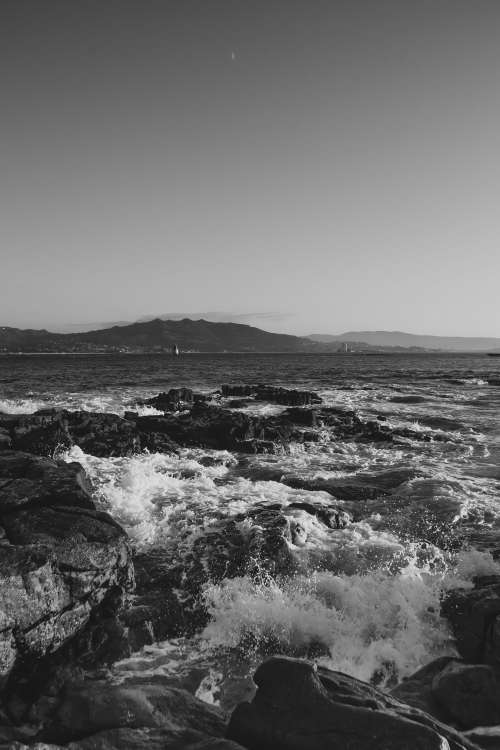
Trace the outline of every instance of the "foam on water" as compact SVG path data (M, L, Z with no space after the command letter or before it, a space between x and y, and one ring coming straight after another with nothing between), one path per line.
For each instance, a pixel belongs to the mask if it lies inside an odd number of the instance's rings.
M0 399L0 413L15 414L30 414L47 406L47 402L39 399L26 398L24 399Z
M384 681L394 676L400 678L410 673L434 656L453 651L446 625L439 617L439 581L415 566L409 566L396 576L384 571L348 576L325 572L295 578L281 583L271 580L256 582L248 578L227 580L220 584L207 587L205 594L212 620L203 634L212 647L255 648L257 659L267 651L282 650L286 652L307 654L313 646L320 655L319 661L329 667L346 672L361 679Z
M330 529L305 511L287 507L296 500L331 506L332 498L327 492L293 489L277 481L253 480L237 474L238 460L228 452L184 448L179 455L143 454L128 458L95 458L74 447L65 458L82 462L94 483L100 501L122 524L140 549L161 545L176 563L193 550L195 539L218 528L220 520L254 508L278 504L306 530L307 543L304 547L290 543L302 571L292 577L271 578L267 573L207 583L203 594L211 619L201 638L191 640L187 648L198 671L203 663L200 694L213 697L214 672L231 651L239 653L251 670L266 654L276 651L314 655L324 664L364 679L374 679L381 684L406 676L436 656L454 652L448 627L439 615L440 598L449 587L469 586L474 574L500 573L500 567L489 554L473 550L452 554L427 543L402 541L391 528L393 515L400 513L401 503L413 502L419 515L434 502L448 524L463 517L463 488L447 476L412 479L400 485L393 506L385 499L367 504L362 518L344 529ZM160 669L172 673L172 643L159 645L152 664L142 653L140 669ZM285 457L296 473L307 461L306 454ZM249 462L268 460L272 457L252 457ZM140 668L131 661L126 669ZM247 520L249 534L253 523Z
M99 503L123 525L140 551L159 546L175 564L191 556L197 539L222 529L225 520L247 511L274 506L305 531L306 543L287 543L298 565L296 574L272 577L266 572L207 582L202 595L211 619L203 633L150 646L115 667L117 678L131 672L168 674L174 683L188 688L205 700L232 704L244 698L242 685L260 660L270 653L283 652L309 656L328 666L383 685L401 679L435 657L455 652L448 625L439 615L441 599L451 587L470 587L474 575L500 574L500 566L489 553L460 546L488 531L488 543L500 534L497 454L489 455L498 439L491 399L483 399L486 386L482 378L457 371L455 382L444 372L427 379L427 375L403 382L395 376L331 385L326 378L321 391L325 405L355 410L364 420L383 415L389 428L409 428L417 434L409 438L396 438L393 444L331 440L326 430L319 442L296 446L287 454L237 456L224 451L184 449L177 455L145 454L124 458L95 458L74 447L65 458L81 462L93 481ZM58 401L80 408L120 413L129 408L144 414L157 414L157 409L136 404L158 391L124 388L115 392L59 394ZM298 501L350 510L355 519L346 529L331 529L303 509L289 507ZM301 482L331 481L331 492L288 487L298 478ZM255 403L244 410L265 416L278 413L287 407ZM335 483L355 487L348 501L335 500ZM239 531L253 534L255 522L247 515ZM380 495L362 494L363 487L380 487Z

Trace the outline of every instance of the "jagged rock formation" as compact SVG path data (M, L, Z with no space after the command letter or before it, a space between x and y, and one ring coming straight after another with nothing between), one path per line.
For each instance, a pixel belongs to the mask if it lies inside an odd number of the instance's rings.
M19 452L5 451L0 454L0 675L4 680L20 662L25 664L56 650L85 626L94 610L119 591L129 590L133 582L133 571L129 543L123 530L108 514L97 510L92 500L84 473L78 464L65 464Z

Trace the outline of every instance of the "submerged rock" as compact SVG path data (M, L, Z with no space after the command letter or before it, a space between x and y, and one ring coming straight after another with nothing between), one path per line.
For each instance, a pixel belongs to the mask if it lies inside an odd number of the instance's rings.
M308 523L307 516L314 516L323 529L342 530L350 521L350 515L334 505L296 502L289 505L258 506L233 516L217 520L198 530L192 543L181 559L173 558L165 550L157 549L139 554L135 559L136 581L136 594L133 607L122 615L122 620L139 646L170 637L195 633L204 628L209 620L203 597L203 587L209 582L218 583L226 579L248 576L258 579L265 575L288 577L300 570L309 571Z
M251 750L329 750L336 747L348 750L372 750L379 748L386 750L445 750L472 750L477 747L462 735L423 712L386 695L367 684L339 672L334 672L305 661L283 657L273 657L259 667L254 678L258 690L252 702L240 704L232 714L227 733L228 738L235 740Z

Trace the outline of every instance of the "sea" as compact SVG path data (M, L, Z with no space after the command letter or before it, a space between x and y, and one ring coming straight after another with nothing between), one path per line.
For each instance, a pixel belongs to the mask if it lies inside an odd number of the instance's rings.
M225 451L182 449L179 455L144 453L129 457L95 458L75 446L61 458L80 461L92 479L98 504L122 523L138 552L161 549L174 563L182 560L200 534L210 533L225 519L259 506L297 502L331 502L333 497L321 489L294 489L281 481L294 476L304 480L336 480L379 487L386 494L368 499L362 492L338 503L352 514L354 520L346 529L328 529L312 515L296 510L307 533L307 543L293 551L304 560L299 572L278 579L266 574L208 581L202 593L210 618L203 632L149 645L113 666L112 679L120 680L131 674L164 675L202 698L227 710L252 693L251 673L272 647L284 653L316 653L317 662L387 688L438 656L456 653L450 626L440 615L440 601L454 587L472 587L474 576L500 573L500 359L478 354L246 354L126 355L0 355L0 412L29 413L50 406L122 414L127 410L157 413L139 402L171 387L184 386L210 394L224 383L264 383L317 391L327 405L356 411L362 419L382 419L388 426L411 428L419 439L401 438L393 444L334 440L326 428L318 443L296 444L283 454L241 456ZM264 415L276 414L284 407L257 403L243 410Z

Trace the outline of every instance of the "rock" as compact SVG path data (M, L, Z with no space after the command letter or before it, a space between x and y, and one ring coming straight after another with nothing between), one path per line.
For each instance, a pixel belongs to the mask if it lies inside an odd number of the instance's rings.
M276 443L270 440L259 440L254 438L247 440L239 441L238 446L238 450L245 453L264 454L276 454L282 452L283 447Z
M280 481L290 487L296 489L302 489L312 491L321 491L326 492L338 499L351 502L352 501L371 500L388 494L387 492L369 483L355 479L346 481L344 478L334 479L311 479L293 475L281 475Z
M0 546L0 677L6 678L18 663L24 668L44 655L56 651L87 624L95 608L101 606L114 589L121 591L130 590L133 584L133 572L130 548L124 531L108 514L95 509L83 469L77 464L65 464L10 450L0 454L0 524L5 533L4 541Z
M223 397L229 397L233 396L240 397L246 397L255 395L257 386L243 385L231 385L225 384L221 386L221 392Z
M254 397L258 400L266 401L282 405L295 406L304 406L314 404L318 404L322 401L318 394L310 391L302 391L267 385L232 385L224 384L221 388L222 396L225 397Z
M395 403L412 404L416 404L428 402L427 398L417 394L408 394L406 395L399 395L393 396L388 399L391 402Z
M259 667L254 678L258 690L252 702L240 704L232 714L226 737L243 744L250 750L320 750L334 748L349 750L372 750L379 748L386 750L472 750L477 747L462 735L423 712L404 704L366 684L344 674L324 669L306 661L281 657L273 657Z
M283 388L275 386L259 385L256 391L256 399L266 401L282 405L297 406L307 406L313 404L320 404L322 401L318 394L310 391L302 391Z
M0 427L0 451L7 449L11 447L11 438L9 433L7 429Z
M58 743L79 742L96 734L112 730L158 729L176 732L192 731L201 734L201 738L222 738L225 731L225 723L221 714L217 709L197 699L186 691L169 686L168 679L158 676L151 678L138 677L125 680L117 685L104 680L89 680L66 685L52 714L52 720L40 736L41 740ZM86 747L100 747L87 741ZM128 734L121 732L122 739ZM195 734L193 739L199 739L199 735ZM156 731L153 736L159 737Z
M500 747L500 726L494 727L477 727L464 733L464 736L470 741L476 744L479 748L483 748L486 750L498 750Z
M95 508L91 495L91 486L80 464L75 462L69 463L38 457L25 453L13 451L0 452L0 513L22 507L68 505L84 508Z
M132 419L130 412L125 419L113 414L95 413L83 411L70 412L66 410L46 409L31 415L9 415L7 422L0 416L0 422L7 426L12 446L15 450L26 451L44 456L52 456L60 450L77 445L85 452L99 457L131 455L145 449L167 452L175 452L178 446L163 432L156 436L153 430L148 430L143 435L138 427L139 418Z
M198 402L193 407L189 413L174 416L156 417L150 416L140 417L136 423L139 430L143 432L154 432L166 434L177 443L184 446L197 446L232 450L237 449L238 442L261 437L258 420L249 415Z
M165 550L158 549L142 553L135 558L136 594L133 607L120 618L138 644L199 632L209 621L202 594L204 585L209 581L217 582L227 579L246 576L262 576L263 572L275 576L289 576L299 570L307 570L308 561L307 534L303 517L307 512L331 529L344 528L350 516L334 506L308 506L299 503L286 506L258 506L236 515L218 520L200 530L189 551L182 559L170 556Z
M69 750L131 750L181 750L242 750L242 746L223 738L209 737L205 734L191 729L175 730L162 727L160 728L143 728L135 729L125 728L106 730L80 740L76 742L72 742L65 746ZM44 745L40 750L57 748L53 745Z
M163 392L154 397L143 402L144 404L152 406L158 410L169 411L173 411L184 408L190 407L194 402L207 401L207 396L199 393L194 393L191 389L182 387L180 388L172 388L167 392Z
M289 420L294 423L310 427L317 427L317 412L312 409L298 407L286 409L282 414L281 417Z
M340 529L344 528L352 521L352 517L347 511L336 508L331 508L304 502L293 502L287 507L290 509L296 509L303 510L308 513L315 516L329 528L336 529Z
M152 416L139 417L135 422L141 434L157 433L167 435L179 445L205 447L226 450L257 452L275 452L287 446L290 440L295 437L294 427L289 421L276 418L263 419L252 415L201 402L196 402L190 412L178 415ZM270 444L276 442L276 447Z
M486 725L495 725L500 723L500 688L493 670L489 665L471 665L458 662L450 662L433 680L432 691L437 700L456 724L465 729Z
M488 665L467 664L461 660L450 657L442 657L435 660L404 680L391 691L391 695L434 716L441 721L462 729L467 729L478 726L500 724L500 688L494 670Z
M468 662L489 664L496 668L500 668L500 576L494 576L476 580L475 589L457 589L450 591L442 604L442 613L450 622L456 641L456 645L459 653Z
M405 703L428 713L444 723L450 722L451 717L437 700L433 690L433 680L438 675L451 663L457 660L453 657L441 657L434 660L423 667L413 674L405 678L398 684L390 690L390 695Z

